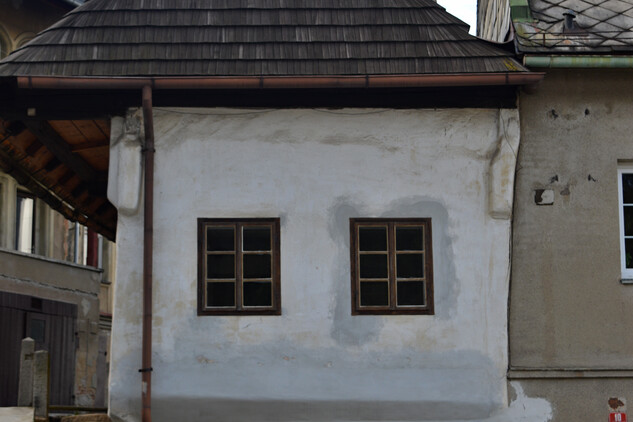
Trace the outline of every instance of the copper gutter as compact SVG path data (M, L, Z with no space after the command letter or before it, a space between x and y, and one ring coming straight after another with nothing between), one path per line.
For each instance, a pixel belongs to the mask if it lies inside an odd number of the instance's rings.
M528 85L540 82L546 74L537 72L509 72L505 73L444 74L412 75L376 75L354 76L249 76L227 77L65 77L17 76L18 87L22 89L141 89L147 85L156 90L187 89L275 89L336 88L378 88L464 86L519 85Z
M145 137L144 154L144 226L143 261L143 310L142 333L142 367L139 371L142 375L142 422L151 422L151 379L152 365L151 361L152 347L152 311L153 243L153 205L154 171L154 136L152 106L152 89L148 84L142 87L142 104L144 120Z

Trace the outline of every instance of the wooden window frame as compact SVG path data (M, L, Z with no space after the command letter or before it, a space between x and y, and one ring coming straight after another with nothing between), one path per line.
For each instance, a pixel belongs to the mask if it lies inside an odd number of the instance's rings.
M198 315L281 315L280 274L280 218L198 218ZM243 307L242 302L242 289L244 278L241 273L242 265L242 258L244 254L242 247L242 228L250 226L267 226L271 228L271 259L272 305L268 307ZM235 229L235 241L234 245L235 261L235 304L234 308L224 307L212 307L206 306L206 254L206 227L221 227L231 227Z
M352 315L399 315L403 314L434 315L433 278L432 233L431 218L350 218L350 248L351 270L351 303ZM359 227L373 227L387 227L388 282L389 294L389 304L385 306L360 306L360 272ZM424 289L426 301L425 305L396 305L397 291L396 263L395 234L396 227L405 227L407 226L420 226L424 227L423 251L424 255Z

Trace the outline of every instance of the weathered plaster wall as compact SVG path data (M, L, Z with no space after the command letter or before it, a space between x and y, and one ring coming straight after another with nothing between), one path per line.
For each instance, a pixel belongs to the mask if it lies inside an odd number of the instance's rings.
M157 420L249 420L268 421L305 420L484 420L506 411L508 255L510 220L492 218L489 212L488 171L503 139L498 110L155 110L156 153L154 281L153 416ZM196 316L196 219L200 217L281 217L281 316ZM350 316L349 217L395 217L432 217L436 316ZM111 368L110 410L113 417L131 421L139 420L140 402L142 255L142 212L120 214L117 235L117 270ZM517 120L516 110L507 116Z
M607 420L607 398L630 392L633 340L628 334L633 321L633 286L620 285L619 231L617 174L618 160L633 160L633 118L633 77L629 71L589 70L551 70L535 94L523 94L521 98L521 144L516 185L510 320L510 359L514 378L538 376L541 369L590 369L577 377L628 377L624 379L559 380L545 379L522 382L528 395L536 394L553 402L555 421ZM553 190L554 205L537 206L534 197L536 189ZM601 369L617 370L608 376Z
M75 401L77 405L92 406L94 402L96 389L96 362L99 344L98 339L99 306L98 295L101 276L101 271L91 268L18 252L0 249L0 290L3 291L69 303L77 305L77 342L75 376Z

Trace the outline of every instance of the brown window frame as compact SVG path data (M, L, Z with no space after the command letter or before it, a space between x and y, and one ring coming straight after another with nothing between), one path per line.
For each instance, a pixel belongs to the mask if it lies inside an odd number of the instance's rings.
M432 233L432 225L431 218L350 218L351 302L352 315L392 315L405 314L434 315L433 278ZM359 238L359 227L387 227L387 244L388 268L387 272L388 290L388 305L382 306L361 306L360 301L361 282L360 271L360 257L364 251L360 251ZM396 258L398 254L395 247L396 243L395 235L397 227L407 227L405 226L423 227L423 238L424 270L423 277L397 279L396 274ZM425 305L397 305L397 280L424 281ZM403 250L398 253L420 253L411 251Z
M198 315L281 315L280 274L280 218L198 218ZM251 226L266 226L271 228L271 285L272 293L271 306L244 307L242 302L244 278L242 272L242 257L246 254L242 249L242 228ZM235 307L217 307L207 306L206 283L206 257L208 252L206 248L206 227L234 227L235 279Z

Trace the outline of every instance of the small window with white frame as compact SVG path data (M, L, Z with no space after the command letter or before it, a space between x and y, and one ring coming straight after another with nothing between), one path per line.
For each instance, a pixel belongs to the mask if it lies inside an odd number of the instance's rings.
M620 229L620 245L621 265L622 279L633 280L633 164L626 166L621 166L618 171L619 205Z

